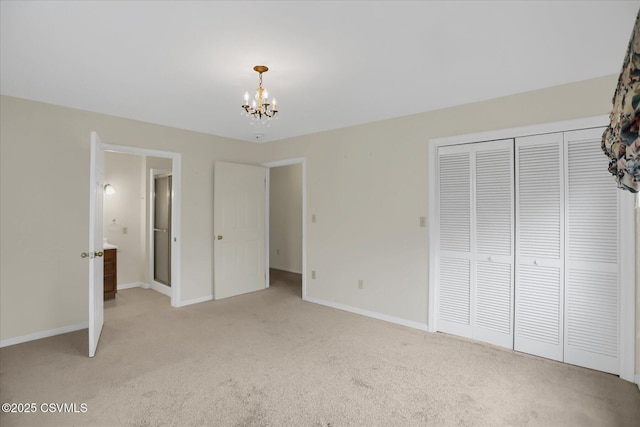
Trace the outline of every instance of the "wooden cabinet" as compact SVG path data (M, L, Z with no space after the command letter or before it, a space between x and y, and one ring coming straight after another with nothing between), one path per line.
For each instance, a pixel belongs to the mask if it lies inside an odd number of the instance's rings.
M115 297L117 290L117 249L104 249L104 299L110 299Z

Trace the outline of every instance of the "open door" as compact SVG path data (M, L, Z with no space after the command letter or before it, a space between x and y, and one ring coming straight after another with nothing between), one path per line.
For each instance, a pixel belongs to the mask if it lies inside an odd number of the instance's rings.
M90 151L90 205L89 256L89 357L94 357L104 322L103 285L103 206L104 152L101 142L96 132L91 132Z
M266 288L265 243L265 235L266 167L220 162L216 162L214 173L214 231L215 235L214 254L214 299L220 299Z
M166 286L171 287L171 238L172 232L171 228L172 180L172 174L154 175L154 187L153 232L154 249L153 253L154 275L153 280Z

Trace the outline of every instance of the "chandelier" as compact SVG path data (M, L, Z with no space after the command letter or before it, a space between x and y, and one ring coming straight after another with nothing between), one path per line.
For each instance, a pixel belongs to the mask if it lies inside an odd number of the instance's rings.
M269 95L267 90L262 87L262 74L268 71L268 67L263 65L257 65L252 69L259 73L259 86L256 91L254 98L250 106L249 103L249 93L245 91L244 98L244 103L241 107L245 110L243 114L257 121L265 117L269 120L275 117L278 111L275 97L270 104L268 100Z

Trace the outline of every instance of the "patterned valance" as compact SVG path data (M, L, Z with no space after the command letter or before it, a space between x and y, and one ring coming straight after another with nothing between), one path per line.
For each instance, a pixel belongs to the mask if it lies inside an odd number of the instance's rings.
M602 148L609 158L609 172L615 176L619 187L635 193L640 192L640 141L639 137L640 117L640 10L633 29L616 90L613 99L613 108L610 118L610 124L603 135Z

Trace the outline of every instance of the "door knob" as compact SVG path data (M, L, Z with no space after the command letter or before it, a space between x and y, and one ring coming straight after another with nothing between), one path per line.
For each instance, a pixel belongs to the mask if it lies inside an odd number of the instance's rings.
M221 235L217 235L217 239L220 240L224 239L223 238L223 236Z
M97 252L95 254L96 257L101 257L103 256L103 252L101 251Z

